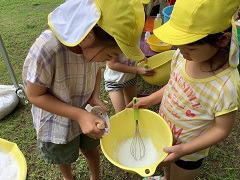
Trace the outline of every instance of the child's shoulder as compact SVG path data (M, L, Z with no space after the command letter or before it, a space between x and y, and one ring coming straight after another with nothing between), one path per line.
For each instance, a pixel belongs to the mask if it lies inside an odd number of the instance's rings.
M52 31L50 30L45 30L45 32L44 30L36 40L33 46L37 47L39 49L45 49L49 51L55 50L53 51L59 51L63 46Z
M177 49L174 53L172 57L171 64L172 68L175 68L182 64L184 59L182 55L183 54L181 54L179 49Z
M36 41L42 43L46 44L50 44L55 45L60 44L60 43L53 32L50 30L46 30L44 31L43 31L39 37L38 37Z

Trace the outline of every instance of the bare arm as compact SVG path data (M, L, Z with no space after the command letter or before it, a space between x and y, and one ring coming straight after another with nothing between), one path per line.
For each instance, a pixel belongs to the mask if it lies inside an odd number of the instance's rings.
M151 76L155 74L155 71L154 70L149 68L150 69L143 68L145 67L129 66L125 65L121 63L120 64L117 57L114 58L110 61L107 62L108 67L113 70L125 73L129 73L142 75L146 75Z
M218 143L226 138L230 133L233 127L236 118L237 112L238 111L234 111L227 114L216 117L215 121L215 125L206 132L188 143L177 145L168 148L164 148L164 151L170 153L164 161L165 162L161 165L165 165L175 161L181 157L185 155L191 154L207 148L212 146Z
M46 87L35 84L28 82L27 83L27 96L30 102L40 108L52 113L60 115L76 121L78 122L84 134L88 135L93 138L101 138L104 132L105 131L97 129L97 124L105 124L104 120L101 119L91 114L86 111L76 107L74 107L65 103L48 93L48 88Z
M88 102L90 104L93 106L99 106L101 107L104 114L107 112L107 108L106 107L103 103L99 98L100 94L101 76L101 68L99 68L98 73L96 79L95 87L93 92Z
M129 108L133 106L133 109L134 108L147 108L153 105L161 103L164 91L165 91L166 86L164 86L164 87L148 96L140 98L138 98L138 102L134 105L134 107L131 101L126 107Z
M216 117L215 121L215 125L205 133L198 137L192 141L188 143L183 147L186 154L191 154L193 153L212 146L218 143L226 138L230 133L232 129L236 118L237 112L238 111L234 111L227 114Z

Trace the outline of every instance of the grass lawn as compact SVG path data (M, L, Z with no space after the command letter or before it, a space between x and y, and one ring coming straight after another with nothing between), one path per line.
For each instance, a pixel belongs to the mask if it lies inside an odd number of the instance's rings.
M15 74L19 83L22 84L21 73L24 60L32 44L42 31L48 28L47 23L47 14L64 1L65 0L0 0L0 32L10 59ZM55 166L47 164L43 160L39 158L36 146L36 134L34 129L30 112L30 104L24 106L19 104L17 108L9 115L0 121L0 137L16 143L24 154L27 162L28 170L29 180L58 180L62 178L58 170ZM239 136L240 134L239 117L236 122L233 130L229 137L224 141L211 148L209 156L205 159L204 163L199 172L197 179L216 180L220 179L229 180L240 180L240 140ZM101 153L101 171L102 179L107 180L139 180L142 178L136 174L132 174L125 172L114 166ZM74 172L79 180L83 180L88 179L89 176L87 166L84 159L81 154L79 158L73 165ZM1 53L0 55L0 84L7 85L11 85L12 83L9 73L4 62ZM139 76L139 93L150 93L156 91L158 87L150 85L142 81ZM108 95L105 91L102 83L101 98L110 102ZM108 107L110 116L114 114L112 105L109 102ZM155 106L150 109L156 112L158 107ZM162 174L162 170L157 170L156 175Z

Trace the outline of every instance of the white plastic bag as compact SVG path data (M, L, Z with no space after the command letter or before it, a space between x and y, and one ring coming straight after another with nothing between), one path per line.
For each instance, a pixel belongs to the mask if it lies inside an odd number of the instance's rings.
M87 104L85 108L87 111L95 115L104 120L105 120L106 123L108 127L106 128L104 127L102 128L101 125L97 128L102 129L105 129L105 131L104 135L108 134L110 131L110 123L109 118L107 114L104 115L102 112L102 110L100 106L93 106L93 107L89 104Z
M13 111L18 104L19 103L19 99L15 92L16 89L15 88L13 85L0 85L0 120L4 118L7 115Z

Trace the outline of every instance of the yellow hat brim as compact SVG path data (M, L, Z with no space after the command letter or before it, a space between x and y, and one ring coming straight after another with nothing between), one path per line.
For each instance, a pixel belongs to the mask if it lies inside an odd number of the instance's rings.
M149 0L142 0L140 1L144 4L147 4L151 1Z
M119 41L116 39L115 39L118 45L124 54L130 59L136 61L140 61L144 59L145 57L144 53L141 50L139 45L131 46L125 44L120 41Z
M139 46L139 41L141 37L144 25L144 21L145 17L143 5L141 1L135 0L122 1L120 0L94 0L100 11L102 15L97 23L101 28L114 38L123 53L130 59L134 61L144 60L144 55ZM111 9L111 11L108 10Z
M174 45L182 45L191 43L203 38L207 36L206 34L190 34L192 33L182 31L177 29L172 26L171 25L169 20L168 22L167 22L158 28L154 30L153 31L153 32L157 38L166 43Z

